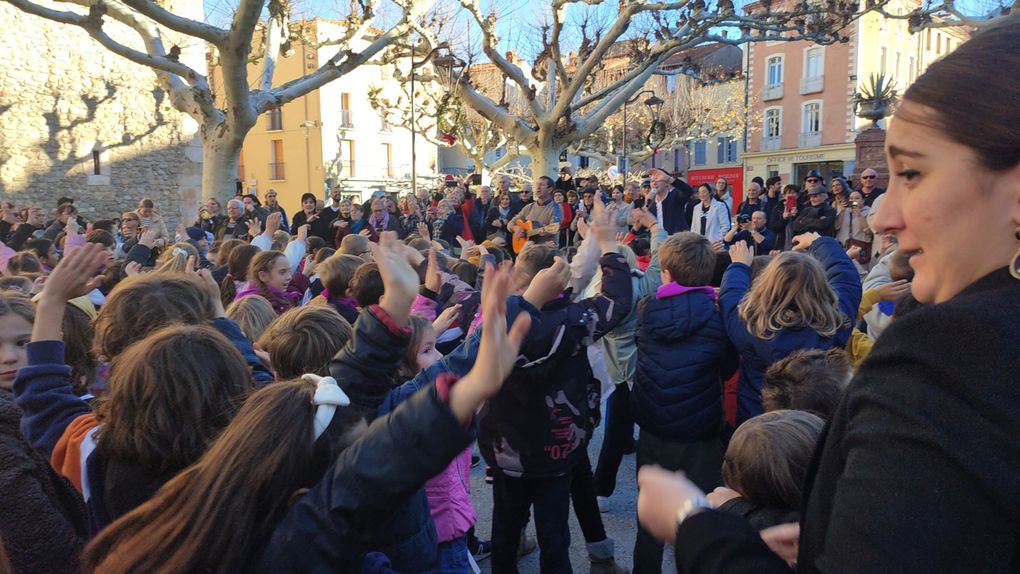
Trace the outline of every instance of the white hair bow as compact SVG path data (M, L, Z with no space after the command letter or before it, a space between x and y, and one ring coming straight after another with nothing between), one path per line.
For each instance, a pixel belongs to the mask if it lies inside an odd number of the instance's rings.
M317 407L314 417L314 439L318 439L330 424L338 406L346 406L350 405L350 399L338 385L333 377L323 377L313 374L305 374L300 378L317 384L317 388L313 398L313 404Z

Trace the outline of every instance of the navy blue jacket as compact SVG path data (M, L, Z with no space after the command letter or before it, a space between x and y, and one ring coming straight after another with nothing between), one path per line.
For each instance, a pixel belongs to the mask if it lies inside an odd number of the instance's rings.
M694 194L693 188L685 182L679 179L674 179L672 188L663 202L663 228L670 234L689 230L689 214L686 210L688 203ZM658 207L654 199L646 202L646 206L652 214L656 214Z
M714 301L703 292L689 292L660 299L654 293L641 300L637 308L637 366L631 401L635 420L642 428L665 440L680 442L707 438L718 434L723 421L722 382L736 370L737 356L725 332L723 321Z
M751 287L751 268L741 263L732 263L724 274L719 300L727 335L741 354L737 417L738 424L763 412L761 390L765 371L773 363L800 349L828 349L834 347L845 347L849 339L852 325L862 298L862 288L858 272L842 247L832 237L819 237L808 251L819 260L826 271L829 283L838 296L838 308L847 321L833 337L825 337L813 330L805 328L783 329L773 334L772 339L763 339L753 336L739 315L737 306Z

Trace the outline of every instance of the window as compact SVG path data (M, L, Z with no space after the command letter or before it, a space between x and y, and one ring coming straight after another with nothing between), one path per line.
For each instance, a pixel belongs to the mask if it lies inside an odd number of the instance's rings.
M590 159L586 156L579 156L578 159L578 167L582 169L589 167L590 163Z
M707 156L707 142L704 140L699 140L694 143L694 165L705 165L707 162L706 154Z
M764 120L763 145L763 150L775 150L780 149L781 145L782 125L782 108L776 107L765 109Z
M766 169L767 177L775 177L779 175L779 166L775 164L769 164Z
M929 27L929 29L927 29L926 38L926 47L925 49L929 51L931 50L931 43L932 31Z
M941 43L942 38L941 34L936 33L936 54L941 54L942 50L942 41Z
M885 47L881 47L880 72L883 75L885 75L887 71L887 50Z
M767 63L767 74L765 91L763 99L768 100L782 98L783 70L783 55L778 55L768 58Z
M100 157L101 153L99 149L95 149L92 151L93 169L93 175L101 175L101 164Z
M897 78L901 77L901 53L896 51L895 56L894 64L895 63L893 70L893 77Z
M910 56L908 60L909 69L908 74L909 82L913 83L916 77L915 57Z
M730 139L727 144L727 162L736 162L738 153L738 140Z
M385 164L383 172L385 177L394 177L394 172L392 160L392 145L389 143L383 143L383 156L385 159Z
M350 106L350 93L341 93L341 111L340 109L341 116L341 127L348 128L353 128L353 115Z
M341 164L340 168L341 176L347 178L354 177L356 172L355 167L355 155L354 140L340 140L340 156Z
M731 163L737 161L737 141L728 137L717 137L717 163Z
M800 147L817 147L821 142L821 133L822 105L820 101L811 101L804 104L802 108L802 123Z
M278 107L272 109L267 112L267 130L274 131L282 130L282 109Z
M822 91L824 83L824 47L815 46L805 50L804 63L804 74L801 80L800 93L802 94L813 93Z
M666 83L665 81L666 86L665 88L667 93L671 93L675 92L676 88L676 76L666 76Z
M948 54L951 50L950 44L951 40L948 36L946 37L945 48L945 49Z
M285 180L284 162L283 139L271 140L269 172L269 180Z

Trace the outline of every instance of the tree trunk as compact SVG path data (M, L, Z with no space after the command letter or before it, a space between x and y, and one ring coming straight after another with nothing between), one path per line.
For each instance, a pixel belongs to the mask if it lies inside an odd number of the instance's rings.
M531 171L533 180L537 180L541 176L548 176L554 180L558 177L560 153L564 150L551 144L544 146L528 150L531 161Z
M236 185L238 173L238 158L243 138L239 141L231 135L203 137L203 162L202 193L203 199L215 198L223 202L233 197L236 193L237 189ZM203 130L204 133L219 132L217 128Z

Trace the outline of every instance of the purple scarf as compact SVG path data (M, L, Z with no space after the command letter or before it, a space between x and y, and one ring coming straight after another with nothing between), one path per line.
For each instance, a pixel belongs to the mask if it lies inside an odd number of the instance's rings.
M286 311L296 306L300 300L301 294L294 291L282 291L269 285L256 286L249 282L236 293L235 300L241 299L247 296L258 295L268 299L277 315L281 314Z
M359 306L357 301L354 297L348 296L332 296L327 288L320 293L328 302L335 305L338 304L346 306L357 310Z
M656 299L663 299L679 295L690 292L701 292L707 295L713 302L717 300L717 295L715 289L710 286L695 286L693 287L681 285L676 282L671 282L662 285L656 290Z
M374 213L370 216L368 221L369 225L373 230L378 229L387 230L388 228L389 217L390 215L388 211L384 211L384 215L381 219L377 219Z

